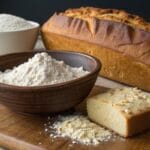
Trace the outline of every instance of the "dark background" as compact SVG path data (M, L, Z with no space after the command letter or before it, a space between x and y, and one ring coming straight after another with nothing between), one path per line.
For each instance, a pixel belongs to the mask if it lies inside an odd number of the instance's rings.
M8 13L26 18L27 19L36 21L41 23L41 24L49 18L55 11L60 12L58 11L63 11L68 8L72 8L84 6L92 6L106 8L112 8L123 9L131 13L139 15L143 17L147 20L150 21L150 0L0 0L0 13Z

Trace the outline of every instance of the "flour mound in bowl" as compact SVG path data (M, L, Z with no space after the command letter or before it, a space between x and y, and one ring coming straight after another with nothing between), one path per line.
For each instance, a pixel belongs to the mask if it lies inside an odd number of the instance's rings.
M64 61L59 61L53 58L45 52L41 52L43 53L38 53L36 54L26 62L18 66L11 69L6 70L3 72L0 71L0 82L3 83L12 85L23 86L38 86L49 85L57 83L60 83L78 78L83 76L89 73L88 71L83 70L83 68L82 66L77 68L78 67L72 67L64 63Z
M33 24L32 25L29 21L24 19L20 17L9 14L0 14L0 32L7 32L16 31L29 29L34 27Z

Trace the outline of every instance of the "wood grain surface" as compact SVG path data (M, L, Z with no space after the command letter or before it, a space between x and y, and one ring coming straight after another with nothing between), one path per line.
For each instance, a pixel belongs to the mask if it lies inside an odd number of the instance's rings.
M58 138L54 139L49 137L49 135L44 132L44 124L47 120L47 116L37 116L18 114L10 110L4 106L0 104L0 147L3 147L7 149L14 150L47 150L45 149L52 150L150 150L150 132L146 132L144 133L128 139L118 138L113 141L113 140L106 142L104 142L96 146L87 146L79 144L71 144L71 143L70 139L66 138ZM107 90L107 89L97 86L96 85L91 93L91 95ZM75 110L77 111L81 111L86 113L85 105L86 101L83 101ZM67 113L69 114L69 110Z

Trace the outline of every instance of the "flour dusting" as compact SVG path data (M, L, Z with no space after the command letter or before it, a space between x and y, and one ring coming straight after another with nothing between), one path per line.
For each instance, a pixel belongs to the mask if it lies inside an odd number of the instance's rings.
M51 135L49 136L53 138L60 137L69 137L72 141L72 143L80 143L88 145L96 145L101 143L102 142L110 140L113 136L112 132L90 121L87 116L80 115L76 114L76 115L63 116L59 116L55 122L51 124L51 119L49 116L47 124L45 124L45 132Z
M23 86L37 86L50 85L52 84L65 82L71 80L76 79L85 75L89 73L88 71L84 71L82 66L77 68L78 67L72 67L64 63L64 61L59 61L53 58L45 52L41 52L43 53L38 53L36 54L26 62L12 69L7 70L3 72L0 71L0 82L3 83L12 85Z

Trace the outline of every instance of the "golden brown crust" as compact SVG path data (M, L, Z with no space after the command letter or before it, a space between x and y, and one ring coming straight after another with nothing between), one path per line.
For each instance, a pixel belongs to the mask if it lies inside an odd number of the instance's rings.
M85 19L95 17L93 18L108 20L119 22L130 25L130 26L141 29L148 31L150 31L150 23L145 21L144 19L138 16L130 14L123 10L111 9L105 9L90 7L82 7L78 9L69 9L62 13L61 14L72 17L77 18Z
M138 61L140 61L150 66L150 24L146 22L141 18L127 13L123 11L108 9L102 9L87 7L88 8L73 9L67 10L65 13L55 14L43 25L42 30L43 33L49 32L54 33L81 40L86 41L90 43L97 44L104 47L120 52L124 55L128 55L134 57Z
M124 137L128 137L142 132L146 130L149 130L150 128L150 111L147 111L147 112L135 115L133 117L127 118L127 131L128 131L126 136Z
M102 65L102 69L100 73L102 76L124 83L134 86L136 86L140 88L145 90L150 91L150 68L149 66L142 63L136 61L132 58L128 56L124 56L120 53L107 48L101 46L97 44L93 44L88 42L75 39L66 37L67 36L62 36L58 34L47 32L43 34L43 39L47 49L64 50L70 50L74 51L87 53L96 57L101 60Z

